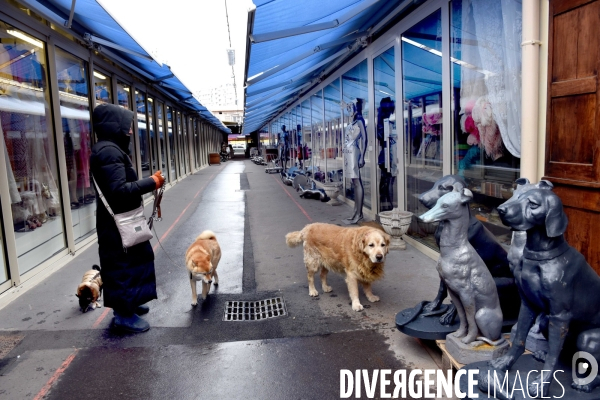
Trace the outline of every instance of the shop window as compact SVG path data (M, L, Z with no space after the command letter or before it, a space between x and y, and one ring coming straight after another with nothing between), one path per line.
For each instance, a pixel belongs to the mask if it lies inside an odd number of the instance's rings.
M499 2L492 2L481 0L460 0L451 2L451 58L453 109L452 119L453 161L453 172L463 177L474 196L471 207L477 218L505 244L510 244L510 232L500 221L496 208L512 195L515 180L519 177L520 159L521 82L521 2L512 0Z
M325 164L326 182L337 182L341 183L343 179L343 156L342 147L343 141L341 97L340 83L338 78L329 85L324 90L325 118L325 141L324 148Z
M157 145L158 147L154 126L154 121L153 117L154 113L154 99L148 96L148 106L147 111L148 119L147 124L150 142L151 160L151 164L150 171L151 173L159 169L158 163L157 152Z
M104 73L95 70L93 71L94 83L94 88L96 104L97 105L105 103L112 103L112 95L111 78Z
M135 91L136 103L136 110L138 130L139 147L142 173L142 178L150 177L151 173L150 168L150 144L147 126L146 115L146 95L142 92L137 90Z
M175 148L176 148L175 141L175 136L173 130L173 112L171 107L167 106L166 110L167 118L167 129L169 146L170 166L170 181L172 182L177 179L176 169Z
M368 68L367 59L342 75L342 87L343 101L347 104L353 102L357 103L367 128L369 122L368 87ZM363 208L371 209L371 151L365 151L364 156L364 167L359 169L364 192L364 199ZM354 191L351 179L345 178L345 196L349 199L354 200ZM343 122L344 128L353 122L353 118L345 107ZM373 148L373 143L369 142L367 146Z
M58 170L54 135L48 91L47 67L45 58L44 43L0 21L0 91L0 132L3 140L6 164L1 167L7 172L5 178L8 182L11 206L12 228L10 218L5 218L5 229L14 228L20 274L30 270L66 247L63 226L61 194L58 185Z
M131 87L127 84L117 80L117 96L118 104L123 107L127 109L132 110L131 103Z
M311 142L312 146L312 163L310 171L314 179L324 183L325 179L323 145L324 140L323 127L323 98L322 91L320 90L310 97L311 109L311 126L312 138Z
M433 234L437 227L438 223L426 224L416 218L428 210L418 200L418 196L431 188L434 182L442 176L442 141L443 137L442 110L442 59L441 54L442 40L441 11L438 10L402 34L402 52L404 103L405 159L406 209L414 214L409 230L409 235L433 248L437 247Z
M379 211L386 211L398 207L398 195L397 180L399 159L397 150L398 146L398 139L396 125L395 105L396 101L395 90L395 59L394 48L392 47L373 60L373 65L376 113L375 117L376 127L376 142L375 147L378 151L377 159L378 169L377 173L379 197Z
M171 181L170 174L170 169L168 166L167 150L168 152L167 142L164 130L165 123L163 117L163 103L157 102L156 112L157 116L158 134L159 138L161 155L161 170L169 183Z
M90 169L89 163L91 152L90 100L88 86L87 66L85 62L57 48L56 53L56 65L61 114L70 201L74 237L76 242L86 237L95 230L95 217L96 203L95 192L91 186L89 173Z
M301 103L302 115L302 126L303 148L303 158L304 156L303 164L305 170L309 170L312 166L313 161L312 152L312 144L311 113L311 100L306 100Z

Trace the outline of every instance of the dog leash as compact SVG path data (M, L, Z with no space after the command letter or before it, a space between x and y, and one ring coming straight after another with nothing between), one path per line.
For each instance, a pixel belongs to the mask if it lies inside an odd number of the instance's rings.
M160 205L163 195L165 189L165 185L163 184L159 191L155 191L153 210L152 214L149 219L148 223L149 227L153 230L155 237L159 245L165 254L176 268L182 268L171 258L166 250L163 246L155 229L153 222L156 221L162 221L162 217Z

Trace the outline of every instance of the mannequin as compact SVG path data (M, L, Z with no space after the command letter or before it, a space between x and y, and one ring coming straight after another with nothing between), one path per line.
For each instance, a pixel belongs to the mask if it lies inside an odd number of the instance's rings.
M385 140L384 129L385 120L388 119L391 123L394 118L394 111L395 109L394 102L390 97L386 97L380 100L377 116L377 130L376 128L377 139L381 148L378 159L378 163L381 173L381 178L379 187L380 193L381 211L392 210L394 198L394 185L397 174L396 149L396 143L397 139L395 129L389 133L388 142L390 146L389 155L390 153L389 168L386 168L386 158L387 144Z
M347 111L352 117L352 123L346 126L344 133L344 146L343 150L344 164L344 173L345 177L351 179L354 193L354 214L350 217L341 221L345 224L355 224L363 218L362 210L364 198L364 190L359 170L365 166L365 155L367 148L368 140L366 132L366 125L362 113L363 99L357 98L350 103L346 104Z
M282 125L282 131L279 137L279 141L278 145L279 149L279 157L281 162L281 166L283 167L282 171L287 171L287 164L289 157L289 143L290 137L289 133L286 129L286 125Z

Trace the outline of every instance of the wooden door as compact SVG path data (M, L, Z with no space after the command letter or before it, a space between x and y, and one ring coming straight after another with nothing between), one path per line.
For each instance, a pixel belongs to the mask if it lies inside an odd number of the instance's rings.
M600 274L600 185L600 88L598 84L598 73L600 65L600 0L550 0L549 68L545 178L555 183L555 191L562 199L569 221L566 237L570 244L582 252L592 267Z

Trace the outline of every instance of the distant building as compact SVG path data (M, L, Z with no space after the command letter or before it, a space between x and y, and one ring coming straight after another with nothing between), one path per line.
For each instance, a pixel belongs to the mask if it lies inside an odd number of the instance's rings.
M232 82L209 89L200 90L197 97L201 104L208 108L209 110L214 109L225 109L223 108L233 109L237 109L235 90ZM238 107L242 108L241 105Z

